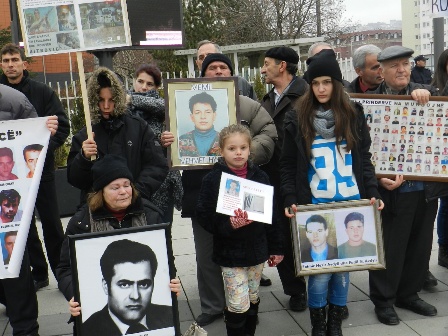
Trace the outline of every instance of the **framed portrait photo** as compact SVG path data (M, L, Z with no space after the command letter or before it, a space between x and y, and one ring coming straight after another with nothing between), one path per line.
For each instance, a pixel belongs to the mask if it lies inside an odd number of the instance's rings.
M169 230L169 224L155 224L141 227L69 236L71 265L72 269L75 301L79 302L82 309L81 315L76 318L78 336L109 335L146 335L169 336L180 335L180 328L176 295L170 291L169 284L171 279L175 277Z
M448 97L430 97L430 101L424 105L419 105L408 96L351 94L352 99L362 104L364 108L364 112L372 142L370 150L372 156L371 160L378 176L395 178L396 174L404 175L404 180L441 181L447 181L448 175Z
M168 149L168 161L171 169L189 169L210 168L220 157L218 139L220 131L225 127L239 122L239 94L236 77L227 77L225 78L170 79L164 80L166 112L166 128L174 134L175 141Z
M385 269L385 263L380 214L377 208L378 204L370 205L370 200L359 200L357 201L337 202L298 206L298 210L295 216L291 220L293 239L296 274L302 276L323 273L350 272L362 270Z

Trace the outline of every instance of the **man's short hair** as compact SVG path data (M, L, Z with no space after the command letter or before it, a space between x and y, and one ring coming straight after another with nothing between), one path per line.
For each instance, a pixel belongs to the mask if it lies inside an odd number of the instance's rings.
M313 44L312 44L309 49L308 52L308 58L312 57L314 54L314 49L319 46L325 46L330 48L333 49L333 48L330 43L324 42L317 42Z
M195 104L199 103L203 103L210 104L211 107L214 112L216 112L217 106L217 104L214 98L210 95L205 92L202 92L202 93L192 96L189 101L189 106L191 113L193 112L193 108Z
M209 40L202 40L197 43L197 47L196 50L197 50L201 47L206 44L213 44L215 48L215 52L218 53L222 53L221 47L216 43Z
M305 229L307 230L307 226L308 224L314 222L321 223L325 226L324 227L326 231L328 227L326 219L323 216L319 215L311 215L307 220L305 225Z
M107 284L110 290L110 286L111 280L115 273L114 270L115 265L129 262L135 264L147 261L150 263L152 275L154 279L157 270L158 264L156 255L150 247L140 243L126 239L115 241L108 245L103 254L100 260L100 266L103 277Z
M0 51L1 56L5 55L6 54L11 54L11 55L15 54L19 54L21 58L22 61L26 61L26 57L23 49L16 45L12 43L8 43L3 46Z
M26 160L25 153L31 151L38 151L40 152L42 150L43 146L39 144L31 144L24 147L23 152L24 159Z
M6 156L10 158L12 159L10 160L14 160L13 155L13 153L11 149L7 147L2 147L4 148L0 148L0 157L2 157Z
M374 45L370 44L369 45L365 45L360 47L356 49L353 55L353 66L356 70L356 68L363 69L365 68L365 61L367 56L372 54L377 55L381 50L380 48Z
M8 200L10 202L14 202L18 197L18 201L20 204L21 197L19 193L14 189L10 189L6 190L2 190L0 193L0 205L4 200Z
M364 227L364 215L358 212L351 212L353 213L348 214L345 219L344 222L346 229L347 227L348 222L359 220L363 225Z
M12 236L17 236L17 233L19 232L15 231L9 231L5 233L4 238L5 243L7 239L8 238Z

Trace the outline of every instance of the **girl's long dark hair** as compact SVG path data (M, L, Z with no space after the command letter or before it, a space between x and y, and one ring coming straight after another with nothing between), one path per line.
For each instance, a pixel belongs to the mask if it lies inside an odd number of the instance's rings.
M348 95L345 91L342 83L336 80L332 79L333 89L330 101L328 103L328 107L334 112L335 122L335 134L337 146L340 146L341 141L345 139L347 143L345 149L348 151L352 150L359 138L357 130L357 117L355 109L351 103ZM316 134L313 123L316 115L316 112L320 104L314 94L311 84L307 92L299 99L295 105L298 117L299 126L305 141L307 157L310 157L311 150L311 146L315 138Z
M438 60L433 79L432 84L434 86L440 90L440 92L442 91L447 83L448 79L447 67L448 61L448 49L444 51L443 51Z

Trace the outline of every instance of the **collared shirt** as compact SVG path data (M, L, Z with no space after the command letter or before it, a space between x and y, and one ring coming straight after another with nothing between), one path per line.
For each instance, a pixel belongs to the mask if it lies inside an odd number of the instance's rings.
M108 307L108 311L111 318L119 329L121 334L124 335L125 335L130 326L120 321L118 317L113 314L109 308ZM140 322L139 320L139 323L146 327L148 329L149 329L146 322L146 316L145 314Z
M290 83L288 85L283 91L281 94L280 94L275 87L274 90L273 89L275 95L274 102L276 107L280 101L283 97L287 93L289 89L292 84L297 78L298 77L294 76Z
M313 261L322 261L327 260L328 254L328 244L327 244L324 250L321 252L320 253L316 252L311 248L311 257Z
M369 90L372 90L362 82L361 77L359 79L359 84L360 90L364 93Z

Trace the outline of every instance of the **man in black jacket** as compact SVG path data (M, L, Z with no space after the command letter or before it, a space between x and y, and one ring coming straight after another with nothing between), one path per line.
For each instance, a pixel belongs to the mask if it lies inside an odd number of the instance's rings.
M265 82L274 86L263 98L261 102L262 106L266 109L273 119L278 133L278 139L276 143L272 159L266 164L261 167L268 175L271 183L274 187L276 202L278 206L278 219L282 229L284 238L284 260L277 267L283 287L284 293L290 297L289 304L292 311L301 311L305 310L307 306L306 291L306 285L304 277L296 277L294 263L293 251L289 221L284 215L283 204L280 192L280 181L279 162L283 143L284 133L283 121L286 112L294 108L294 104L297 99L305 93L308 85L303 79L296 76L298 65L299 57L296 51L289 47L275 47L266 51L264 62L261 72L264 76Z
M69 122L61 102L53 90L45 84L32 80L26 68L27 64L23 50L13 44L6 44L1 50L3 74L0 79L0 83L11 87L23 93L29 100L36 110L39 117L45 117L54 115L58 116L59 126L55 135L51 136L36 201L36 207L40 217L48 259L54 275L59 261L60 250L64 237L62 225L58 210L58 201L56 195L54 165L54 151L64 143L69 134L70 127ZM27 246L30 258L36 289L48 286L49 282L48 275L48 266L37 231L34 215L31 222Z
M380 322L389 325L399 324L399 319L392 305L409 310L421 315L432 316L437 315L437 309L433 306L419 298L418 293L421 289L427 274L433 236L433 227L437 211L437 197L446 195L448 191L444 183L414 181L407 179L403 182L403 175L396 175L395 179L382 178L378 180L380 186L379 190L385 205L382 215L382 223L387 269L369 272L370 297L375 306L375 312ZM393 46L384 49L378 56L384 78L384 82L374 91L367 93L381 94L410 95L419 104L425 104L429 101L429 97L438 93L430 86L410 82L410 64L409 59L413 53L411 49L400 46Z

